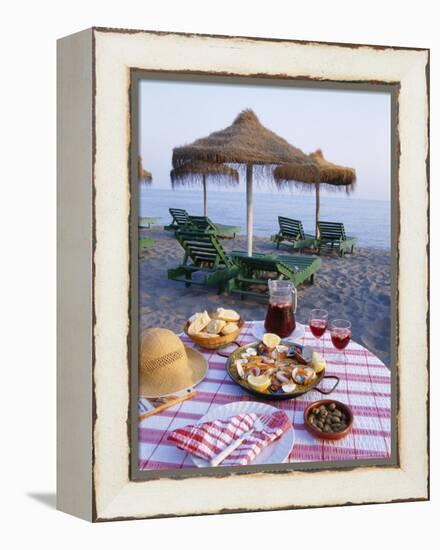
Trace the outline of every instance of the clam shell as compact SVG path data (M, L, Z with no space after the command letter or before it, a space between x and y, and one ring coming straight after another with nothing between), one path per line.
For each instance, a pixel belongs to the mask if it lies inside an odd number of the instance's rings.
M292 379L298 384L303 385L306 379L306 378L303 373L303 369L296 368L292 370Z
M241 360L237 360L235 365L237 370L237 372L240 378L244 379L246 378L246 374L244 369L242 365L242 361Z
M279 345L275 347L277 359L278 358L282 360L285 359L289 349L287 346L283 345Z
M311 367L306 367L303 369L306 374L307 379L312 380L316 377L316 373L314 369Z
M282 371L278 371L276 374L276 376L277 380L284 384L288 384L291 382L289 377L283 372Z
M289 349L289 347L281 344L277 346L276 347L277 352L283 353L287 353Z
M294 392L296 388L296 384L292 383L288 383L290 384L283 384L282 386L282 390L286 393L290 393Z
M305 383L308 384L312 382L316 377L316 374L313 368L309 367L306 367L303 369L305 378Z

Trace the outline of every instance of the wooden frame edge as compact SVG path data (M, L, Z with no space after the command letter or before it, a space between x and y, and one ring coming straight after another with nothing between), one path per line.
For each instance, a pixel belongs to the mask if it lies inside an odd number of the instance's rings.
M171 33L152 31L132 31L96 27L83 32L91 33L92 39L92 84L91 88L92 106L92 174L91 178L92 200L92 251L91 278L93 282L92 297L92 321L93 344L91 354L91 359L94 371L96 358L94 340L96 326L95 293L95 256L97 239L96 232L96 208L95 204L96 196L95 168L96 154L96 100L96 49L95 45L96 33L147 33L160 35L195 36L210 38L235 38L253 41L280 42L296 43L308 45L325 45L356 49L367 47L379 50L388 49L421 52L427 52L428 57L426 65L426 86L428 106L428 113L426 122L428 127L428 148L426 162L428 205L428 221L429 219L429 50L425 48L412 48L333 43L250 37L233 37L217 35L201 35L189 33ZM60 506L65 511L93 521L104 521L194 515L193 513L175 514L165 514L142 516L120 516L108 517L105 509L98 513L96 490L96 459L95 438L93 434L91 440L91 500L91 512L87 514L80 514ZM295 506L247 509L240 508L198 513L196 515L260 511L335 506L346 506L366 504L370 503L347 502L344 503L314 506ZM428 500L430 496L429 457L429 414L428 415L428 429L427 448L428 472L426 494L413 498L388 500L383 503L402 502ZM428 223L428 240L426 252L428 263L428 302L427 323L428 353L427 360L428 378L427 399L426 406L429 413L429 268L430 235ZM94 373L90 388L91 398L91 428L94 434L97 419L96 400L96 381ZM125 490L121 489L116 498ZM381 501L371 503L382 503Z

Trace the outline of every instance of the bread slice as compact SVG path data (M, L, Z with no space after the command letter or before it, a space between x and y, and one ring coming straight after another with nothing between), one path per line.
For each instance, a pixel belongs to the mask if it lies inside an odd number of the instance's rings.
M218 308L217 311L216 318L228 322L237 322L240 320L240 316L235 310L229 309Z
M201 314L202 316L202 313L200 312L196 312L198 313L195 313L188 318L188 322L191 323L197 319Z
M228 324L227 322L223 328L222 327L221 334L223 335L227 335L232 333L239 329L239 327L236 323L230 322Z
M199 338L206 339L215 338L219 335L215 334L212 334L204 331L197 334L198 339Z
M206 332L212 334L218 335L226 324L226 322L222 320L218 320L212 319L206 328Z
M205 311L196 317L196 319L191 322L188 328L188 334L191 335L199 333L205 329L208 325L210 323L211 319L209 315L206 310Z

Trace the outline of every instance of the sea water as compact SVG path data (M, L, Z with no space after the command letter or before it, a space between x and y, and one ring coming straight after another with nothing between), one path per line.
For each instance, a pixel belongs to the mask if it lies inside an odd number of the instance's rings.
M360 199L340 193L329 195L321 193L320 219L326 221L343 222L347 235L358 237L358 246L390 249L390 228L391 210L389 201ZM268 193L254 191L254 236L269 237L278 231L278 215L301 220L306 233L314 234L315 206L315 195L311 193L299 194L274 192ZM140 185L139 202L139 216L144 217L159 217L161 224L166 225L172 221L168 211L170 207L186 209L191 215L203 215L203 195L200 189L191 189L174 190L145 185ZM242 234L246 234L246 194L241 192L208 189L207 199L208 207L208 216L215 222L242 227Z

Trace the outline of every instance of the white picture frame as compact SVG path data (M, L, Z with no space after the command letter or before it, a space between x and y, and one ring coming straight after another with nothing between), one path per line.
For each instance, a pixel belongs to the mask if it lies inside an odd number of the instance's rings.
M428 411L429 399L428 319L429 177L429 50L421 49L186 34L94 28L60 39L58 48L58 509L91 521L141 518L416 500L429 499ZM396 354L397 465L311 471L255 472L212 475L198 473L177 479L164 472L160 479L134 480L130 478L130 373L132 354L130 323L130 87L132 70L200 75L300 79L330 83L365 83L395 86L397 93L396 166L398 183L395 208L397 217L396 286L398 299L395 323L397 349Z

